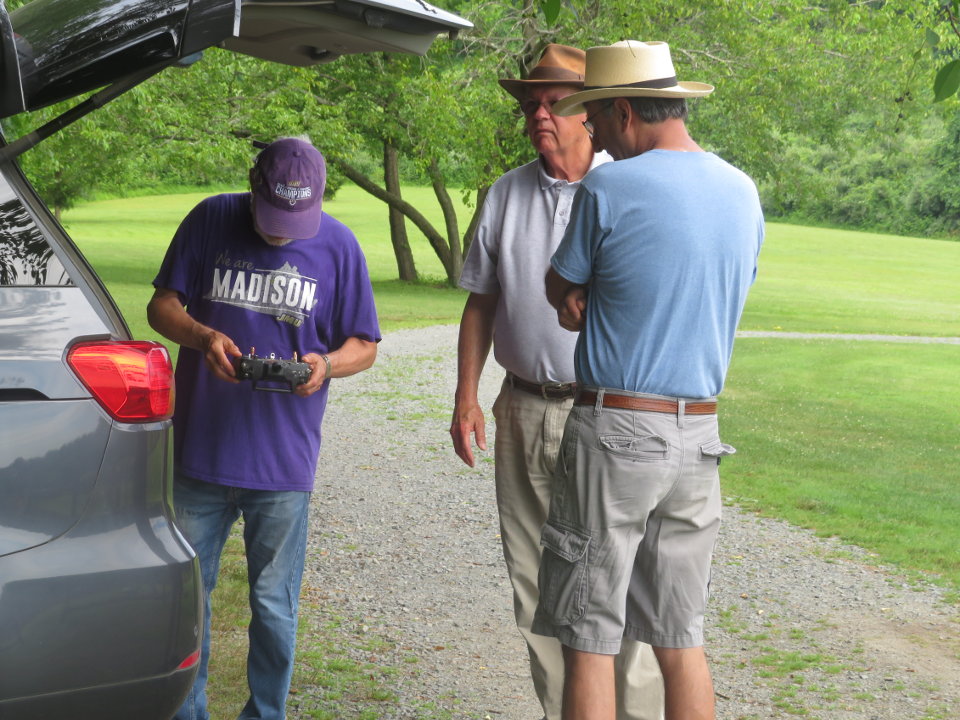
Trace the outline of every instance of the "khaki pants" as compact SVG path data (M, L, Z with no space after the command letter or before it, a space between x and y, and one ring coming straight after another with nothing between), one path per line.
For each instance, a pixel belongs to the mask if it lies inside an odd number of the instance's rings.
M564 674L561 646L556 639L534 634L530 630L538 600L537 580L541 554L540 535L549 510L553 473L567 416L572 406L572 400L549 400L512 388L506 381L492 411L496 421L495 464L496 486L503 550L508 572L514 591L514 606L517 625L528 646L532 679L547 720L560 720ZM658 664L649 645L624 639L620 654L615 658L618 720L660 720L663 716L663 686Z

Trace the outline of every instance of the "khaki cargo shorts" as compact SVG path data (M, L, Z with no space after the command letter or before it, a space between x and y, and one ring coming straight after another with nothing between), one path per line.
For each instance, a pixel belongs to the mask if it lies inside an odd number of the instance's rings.
M543 557L539 575L540 598L532 631L557 638L568 647L594 653L617 654L623 636L665 648L697 647L703 645L703 618L707 600L712 556L720 525L721 503L718 467L721 457L736 451L720 441L716 414L667 413L605 407L576 403L566 423L549 516L542 532ZM677 402L677 398L604 390L605 394Z

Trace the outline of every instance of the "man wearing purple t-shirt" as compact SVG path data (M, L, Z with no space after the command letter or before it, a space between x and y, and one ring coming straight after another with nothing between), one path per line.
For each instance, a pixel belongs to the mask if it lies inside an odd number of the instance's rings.
M323 156L308 141L284 137L263 149L250 172L251 192L219 195L204 200L189 213L174 236L154 283L156 290L147 308L150 325L180 347L176 371L177 402L174 417L174 502L178 522L198 554L205 592L205 619L198 678L175 718L179 720L207 720L206 686L210 644L210 595L215 585L223 546L235 521L243 516L251 611L247 672L250 694L239 720L283 720L293 665L299 593L305 554L309 504L321 440L321 428L330 378L347 376L369 368L375 360L380 333L365 260L353 232L321 209L326 174ZM310 379L287 392L264 392L267 386L238 381L232 359L249 353L303 361L311 367Z

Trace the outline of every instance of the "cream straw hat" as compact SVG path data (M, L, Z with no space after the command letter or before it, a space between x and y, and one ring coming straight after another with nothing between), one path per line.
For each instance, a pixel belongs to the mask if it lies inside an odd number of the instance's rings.
M586 66L583 90L561 99L553 105L552 112L557 115L566 116L585 112L584 102L608 98L625 97L645 97L684 98L705 96L714 90L713 85L697 82L678 82L667 43L626 40L609 46L595 47L586 50Z

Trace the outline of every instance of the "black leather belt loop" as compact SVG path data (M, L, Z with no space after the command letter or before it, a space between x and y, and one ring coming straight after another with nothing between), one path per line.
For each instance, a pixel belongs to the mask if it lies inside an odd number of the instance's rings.
M539 396L545 399L560 400L572 398L576 393L576 383L548 383L540 384L527 381L520 378L512 373L508 372L506 377L509 384L514 388L535 395Z

